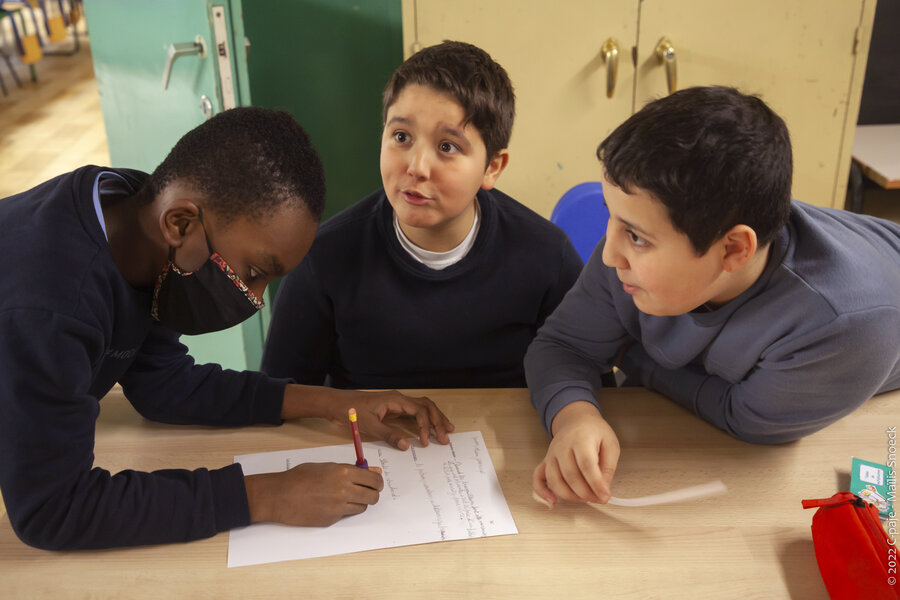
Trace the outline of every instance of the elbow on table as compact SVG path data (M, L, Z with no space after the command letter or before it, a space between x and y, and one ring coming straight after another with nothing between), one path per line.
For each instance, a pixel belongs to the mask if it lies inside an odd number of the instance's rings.
M819 410L812 414L808 411L804 414L794 414L777 411L766 412L762 411L742 411L738 414L723 415L724 426L719 425L737 440L760 445L775 445L793 442L822 430L853 411L857 404L849 404L838 411L833 410L829 411Z
M76 550L84 548L84 536L75 535L70 529L63 524L55 523L41 515L40 510L27 515L18 515L13 508L7 506L8 515L13 530L18 538L26 545L43 550L57 551Z
M737 440L752 444L761 445L776 445L794 442L810 434L819 429L817 428L812 429L807 427L787 426L780 425L778 426L770 426L766 428L741 426L739 427L730 426L726 429L729 434Z
M51 533L46 528L32 522L18 523L13 523L13 529L19 539L27 545L41 550L60 551L78 549L71 544L63 541Z

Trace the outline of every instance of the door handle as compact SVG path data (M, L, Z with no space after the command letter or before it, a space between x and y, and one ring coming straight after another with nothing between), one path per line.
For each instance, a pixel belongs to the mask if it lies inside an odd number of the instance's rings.
M618 47L616 41L612 38L608 38L601 48L601 53L604 59L607 77L606 94L608 98L612 98L616 85L618 61Z
M164 89L167 89L173 64L177 59L184 56L197 55L201 58L204 58L206 53L206 45L202 36L198 35L194 42L180 43L174 43L170 45L167 52L165 64L162 77L162 84Z
M660 39L656 48L656 53L659 63L665 66L667 84L668 88L668 93L671 94L675 92L677 88L677 72L676 55L675 50L671 42L668 38L664 37Z

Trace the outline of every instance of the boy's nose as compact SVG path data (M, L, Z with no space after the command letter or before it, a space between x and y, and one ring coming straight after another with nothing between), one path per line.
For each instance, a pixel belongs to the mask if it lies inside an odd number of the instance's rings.
M606 234L606 237L601 257L603 264L611 268L624 269L628 268L628 263L624 256L617 249L617 238L609 229Z
M428 177L430 168L427 151L420 149L413 149L410 153L408 166L407 170L410 175L420 179L424 179Z

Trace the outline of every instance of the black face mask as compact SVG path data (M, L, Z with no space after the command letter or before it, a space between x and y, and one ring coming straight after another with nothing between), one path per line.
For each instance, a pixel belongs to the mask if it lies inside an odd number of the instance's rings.
M180 270L174 262L175 248L170 246L168 263L159 276L154 289L151 312L152 317L164 325L180 333L191 335L213 332L226 329L247 319L264 306L264 302L253 293L212 247L204 226L204 232L210 256L200 269L190 273ZM202 227L202 211L199 216Z

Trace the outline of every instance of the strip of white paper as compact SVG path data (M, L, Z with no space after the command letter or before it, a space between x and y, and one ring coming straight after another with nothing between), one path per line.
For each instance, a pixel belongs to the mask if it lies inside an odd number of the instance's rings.
M629 507L639 507L695 500L721 494L727 492L727 487L720 479L708 483L659 494L627 499L613 496L608 501L609 505ZM535 492L533 492L533 499L551 508L553 507ZM586 503L591 507L600 510L605 506L597 503Z
M382 467L385 485L378 502L359 515L347 517L330 527L295 527L271 523L263 523L232 530L229 538L228 567L232 567L308 558L407 545L518 533L502 491L481 432L450 433L450 445L434 443L422 448L414 438L408 451L399 451L383 442L362 444L369 465ZM355 463L353 444L236 456L234 461L241 463L245 475L286 470L301 463L316 462Z
M669 492L630 499L611 497L608 503L614 505L620 506L637 507L696 500L724 493L728 490L720 479L703 484L675 490ZM603 505L591 504L594 508L599 508Z

